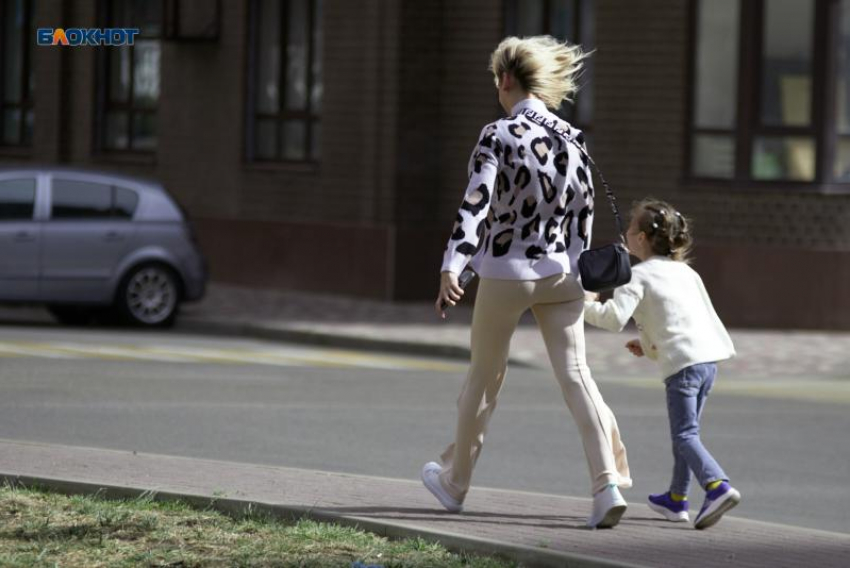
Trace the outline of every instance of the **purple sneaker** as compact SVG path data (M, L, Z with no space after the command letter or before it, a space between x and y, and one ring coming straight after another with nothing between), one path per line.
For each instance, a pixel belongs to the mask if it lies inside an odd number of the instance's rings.
M707 492L705 501L694 523L695 529L705 529L717 523L723 515L738 504L741 499L741 494L724 480L718 487L713 490Z
M662 515L670 521L677 522L689 521L689 504L687 500L679 501L673 500L669 492L662 494L653 494L648 497L648 505L654 511Z

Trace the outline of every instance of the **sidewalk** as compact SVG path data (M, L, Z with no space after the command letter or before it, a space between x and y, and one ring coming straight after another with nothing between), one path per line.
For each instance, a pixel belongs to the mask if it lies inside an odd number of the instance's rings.
M402 304L287 291L261 290L214 283L202 303L185 305L178 327L180 331L247 335L253 337L417 354L468 358L471 306L462 304L448 311L448 320L438 320L431 304L426 302ZM731 331L739 356L723 364L723 375L754 379L850 379L850 332L771 331L735 329ZM587 326L588 359L592 372L601 376L638 377L655 377L657 371L651 362L635 360L623 346L635 333L612 333ZM548 367L548 356L533 319L528 313L514 335L511 348L511 364L544 368Z
M444 543L449 549L504 554L529 566L606 567L620 566L779 567L817 566L823 568L846 566L850 544L848 535L769 524L728 517L707 531L694 531L689 524L663 521L642 504L632 502L620 525L612 530L588 530L582 526L591 502L586 499L478 488L470 490L462 515L447 514L418 482L410 480L388 479L276 467L0 440L0 477L12 482L35 483L70 493L89 493L104 489L110 496L132 496L154 491L162 498L182 498L204 506L213 502L219 509L239 512L252 502L256 508L288 517L308 517L357 525L367 530L394 537L419 536Z

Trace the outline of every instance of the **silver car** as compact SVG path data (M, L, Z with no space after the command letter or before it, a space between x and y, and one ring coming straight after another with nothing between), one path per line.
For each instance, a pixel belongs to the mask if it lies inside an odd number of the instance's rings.
M204 295L207 277L206 264L182 210L161 184L129 177L83 170L54 168L0 169L0 303L44 303L61 322L78 324L87 322L96 314L109 314L129 323L144 326L166 326L173 323L181 302L197 300Z

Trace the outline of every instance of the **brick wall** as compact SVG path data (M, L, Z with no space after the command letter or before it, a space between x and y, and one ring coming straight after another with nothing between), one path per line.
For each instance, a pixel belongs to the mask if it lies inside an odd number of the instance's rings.
M63 55L57 50L35 48L33 52L32 68L34 75L34 126L32 151L26 153L27 157L40 162L53 162L59 157L62 132L56 127L60 120L67 83L56 79L62 76ZM33 24L37 27L57 27L55 14L62 14L62 2L58 0L48 0L33 4Z
M262 285L312 289L396 299L429 299L435 291L441 255L466 183L466 164L481 127L500 115L488 66L489 55L504 33L502 4L491 0L365 0L358 2L324 1L324 91L321 130L322 159L318 165L254 164L245 161L248 2L223 3L221 37L212 44L163 42L158 152L148 157L105 155L94 150L97 49L36 49L35 141L32 151L5 153L3 160L64 161L161 179L196 218L215 279ZM688 4L686 0L596 0L595 109L592 121L594 154L627 211L630 202L648 195L669 199L694 218L697 262L720 311L730 324L850 327L845 290L850 289L850 195L818 195L772 190L755 192L733 187L700 187L686 181L684 167L688 81ZM94 2L46 0L36 3L36 26L99 26ZM598 196L595 243L613 238L613 227L606 203ZM788 299L809 295L806 309L783 309Z
M213 43L162 42L160 96L157 119L158 149L152 156L108 154L96 150L95 105L98 48L36 49L36 127L34 147L22 157L45 162L63 162L154 178L161 180L194 217L210 260L213 276L220 280L388 297L394 284L388 232L395 214L397 89L399 4L393 0L368 0L356 3L324 2L324 92L321 128L322 159L318 165L247 163L245 156L248 38L248 3L222 3L221 36ZM36 23L40 26L98 26L96 2L37 2ZM363 286L359 277L328 279L328 269L336 267L349 275L359 259L375 281ZM258 248L257 226L264 229L268 245ZM313 251L315 262L304 261L307 251ZM236 221L254 221L250 227Z
M396 104L396 4L385 0L373 0L358 3L324 2L324 90L321 119L321 160L317 166L245 164L244 155L246 26L245 4L233 3L226 7L224 34L213 60L205 70L204 54L191 45L173 45L174 51L183 51L184 61L175 56L174 73L195 66L198 77L192 77L192 94L174 106L176 110L191 105L194 99L217 88L208 82L218 82L227 94L218 93L208 101L216 108L196 108L196 118L181 128L187 141L178 148L185 156L173 160L174 173L186 173L180 162L191 159L201 172L203 184L187 179L186 186L194 188L195 205L190 205L208 234L201 241L221 243L220 236L211 232L223 232L235 247L208 246L214 275L225 281L253 281L266 285L340 292L386 298L391 294L392 257L387 232L379 223L391 216L393 198ZM215 157L218 168L210 168L215 149L198 148L192 141L192 136L207 136L211 145L223 136L206 134L197 127L209 116L223 117L222 131L234 133ZM234 219L265 221L268 252L256 253L257 233L245 236ZM363 273L354 276L355 263L362 261ZM360 281L368 276L368 286ZM212 197L211 204L201 205Z
M596 55L596 109L594 124L597 159L605 168L606 176L626 202L648 195L661 195L669 198L695 218L699 237L710 242L726 242L824 250L850 250L850 195L813 195L800 192L771 190L755 191L732 187L720 188L683 183L687 117L687 77L689 40L687 34L688 3L680 0L640 0L624 3L613 0L597 0L597 28L599 49Z
M402 20L403 36L399 58L402 63L399 87L399 148L397 200L395 226L396 241L394 298L406 300L428 298L435 294L443 252L467 183L467 164L481 128L499 116L496 94L488 67L490 54L501 38L502 14L499 4L488 0L468 0L448 2L419 2L405 0Z
M701 187L685 181L684 159L687 123L688 3L680 0L636 0L626 3L613 0L597 0L596 108L593 120L596 158L626 209L631 201L650 195L668 199L694 219L697 269L702 273L719 311L729 325L850 328L850 314L847 309L850 286L850 195L816 195L790 191L755 191L732 187ZM613 234L606 207L595 223L597 242ZM599 200L596 211L605 207Z

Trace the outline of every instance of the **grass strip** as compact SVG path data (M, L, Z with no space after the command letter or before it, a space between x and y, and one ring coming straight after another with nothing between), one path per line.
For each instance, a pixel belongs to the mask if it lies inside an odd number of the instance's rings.
M291 522L252 512L233 518L211 509L201 510L180 502L155 500L150 496L120 500L110 500L95 496L68 496L38 489L0 486L0 567L135 567L139 566L198 567L350 567L354 565L392 567L447 567L502 568L516 565L502 559L449 553L443 546L420 539L393 540L349 527L303 519Z

